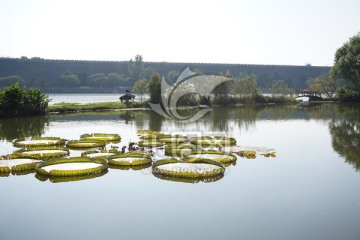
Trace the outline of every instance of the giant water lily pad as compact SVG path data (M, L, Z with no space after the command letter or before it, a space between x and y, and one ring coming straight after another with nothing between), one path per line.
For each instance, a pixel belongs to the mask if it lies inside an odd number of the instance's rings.
M20 138L13 140L13 145L16 147L22 148L23 147L41 147L46 146L63 145L65 144L65 140L58 137L33 137L29 139L21 138Z
M131 152L127 153L121 154L111 156L107 158L110 165L111 164L113 165L128 166L143 165L148 164L152 162L152 160L149 154L141 152Z
M209 136L204 136L202 137L198 137L192 138L190 139L190 143L197 145L199 145L205 147L220 147L236 145L236 141L234 138L218 136L213 137Z
M111 149L113 150L94 150L88 151L81 153L81 156L85 157L94 158L104 158L115 155L119 153L116 149Z
M173 158L169 159L164 159L156 161L153 165L153 174L159 174L173 177L186 178L192 178L211 177L220 175L224 174L225 169L223 164L219 162L211 160L205 159L198 159L191 162L180 161L180 160Z
M84 134L79 137L84 140L84 139L91 140L99 140L107 142L119 142L121 139L120 135L116 134L100 133L93 133L89 134Z
M164 146L164 143L157 140L142 140L138 142L138 145L141 147L151 148L162 147Z
M151 139L153 140L159 138L157 137L164 134L161 133L156 131L150 130L138 130L137 133L140 139Z
M178 157L183 157L183 156L191 154L192 152L196 152L201 150L201 147L196 145L190 144L182 144L176 145L170 144L172 145L167 145L165 148L165 155L169 156Z
M250 157L256 157L256 154L265 155L263 156L270 157L274 157L276 156L276 152L275 149L265 147L247 146L229 146L221 148L222 151L229 152L237 154L241 156Z
M66 156L69 155L69 151L67 148L61 147L30 147L32 148L28 148L17 150L19 151L14 152L15 155L19 155L24 157L28 157L40 159L46 159L50 158Z
M153 134L156 135L160 134L159 132L152 130L137 130L137 134L140 136L145 135L149 135Z
M37 163L40 162L41 162L41 160L29 158L15 158L13 159L8 159L0 160L0 173L8 173L13 172L30 170L34 169Z
M153 175L158 178L163 180L175 182L188 183L193 183L191 184L203 182L206 183L215 182L223 178L224 176L224 174L216 175L218 176L206 177L190 177L192 178L186 177L177 177L160 174L154 173L153 171Z
M67 142L66 146L70 148L75 148L73 149L82 148L87 148L104 147L106 144L106 142L102 140L87 139L84 139L80 140L74 140Z
M224 163L232 162L237 160L237 157L233 154L220 151L209 150L207 151L203 150L201 151L195 152L190 154L186 156L186 160L189 161L193 161L197 159L208 159Z
M49 176L56 176L60 177L75 176L85 175L98 173L106 170L108 167L107 161L103 159L94 159L82 157L74 157L70 158L55 159L44 162L38 163L35 168L38 173Z
M175 136L168 135L170 136L162 136L158 137L158 141L163 142L167 144L176 144L185 143L189 141L187 137L179 135L173 135Z

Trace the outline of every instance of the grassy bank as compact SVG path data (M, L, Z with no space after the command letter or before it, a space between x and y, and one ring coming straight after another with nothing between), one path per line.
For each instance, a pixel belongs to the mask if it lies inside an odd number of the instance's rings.
M73 103L69 103L64 102L60 103L48 106L48 111L51 113L65 113L78 112L99 111L120 110L130 109L143 108L148 108L148 106L147 102L132 102L126 103L116 102L112 102L90 103L85 104Z
M148 102L144 101L145 102L131 102L127 103L115 102L89 103L85 104L73 103L68 103L64 102L48 106L48 112L53 113L66 113L79 112L102 111L120 110L133 109L148 109L149 107ZM219 105L228 106L233 106L239 104L247 105L258 104L281 104L294 103L297 101L293 98L281 97L265 97L261 95L257 95L256 97L234 98L228 98L223 101L211 102L211 105L215 106ZM188 106L179 106L182 107L194 107L192 106Z

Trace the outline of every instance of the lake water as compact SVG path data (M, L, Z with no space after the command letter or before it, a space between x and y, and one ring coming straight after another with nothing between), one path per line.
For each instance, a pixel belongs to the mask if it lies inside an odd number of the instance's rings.
M57 240L84 239L231 239L304 240L360 240L360 110L359 105L313 104L302 104L289 106L268 106L225 108L215 108L196 122L184 123L163 118L151 111L127 112L87 113L26 118L0 119L0 154L7 154L15 151L10 141L18 137L41 136L56 136L72 140L79 139L80 134L97 132L121 134L122 138L121 146L137 139L136 131L141 128L174 133L182 133L191 136L221 134L236 138L238 145L275 148L278 156L267 158L261 155L254 159L238 158L236 164L227 167L224 177L213 182L187 183L161 179L154 176L149 168L138 170L124 170L111 168L104 175L80 181L56 182L37 177L34 173L18 176L0 177L0 240L47 239ZM81 151L71 151L71 156L79 156ZM162 150L157 150L157 157L161 158Z

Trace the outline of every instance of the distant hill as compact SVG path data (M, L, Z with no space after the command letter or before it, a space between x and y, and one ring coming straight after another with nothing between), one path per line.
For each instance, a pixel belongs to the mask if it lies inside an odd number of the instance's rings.
M42 88L46 91L55 92L53 91L68 92L66 91L77 92L86 91L90 88L87 85L89 76L99 73L118 73L128 77L128 61L94 61L72 60L52 60L37 58L28 59L29 58L0 58L0 78L4 79L9 76L20 76L24 81L24 85L29 86L36 86ZM260 87L265 88L270 85L271 81L275 79L281 79L287 82L290 87L297 89L302 89L307 87L306 81L307 81L329 71L331 67L323 66L319 66L263 65L241 64L192 63L154 62L144 62L144 65L151 68L156 72L166 77L170 71L182 72L186 67L199 71L205 74L214 74L225 73L229 70L233 76L237 76L241 73L252 73L258 76L258 83ZM70 72L75 74L79 77L80 85L74 88L63 87L59 86L59 76L65 72ZM104 88L96 88L96 91L101 91L106 92L120 89L122 86L104 86ZM134 82L128 82L126 87L131 87Z

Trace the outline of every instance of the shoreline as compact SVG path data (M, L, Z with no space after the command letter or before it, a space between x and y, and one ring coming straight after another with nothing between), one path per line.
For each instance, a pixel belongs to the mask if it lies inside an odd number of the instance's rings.
M127 111L149 111L153 109L144 105L148 105L148 102L130 102L129 107L124 103L117 102L91 103L85 104L71 103L67 103L63 102L55 105L50 105L46 114L49 115L66 114L86 112L108 112L112 111L116 112ZM277 102L259 103L255 102L243 103L221 104L215 104L208 106L204 105L192 106L180 106L175 109L182 110L200 108L227 107L259 106L283 105L296 104L301 104L308 103L306 104L317 103L340 103L337 101L311 101L307 102L295 101L290 101L286 102ZM136 106L130 106L134 104Z

